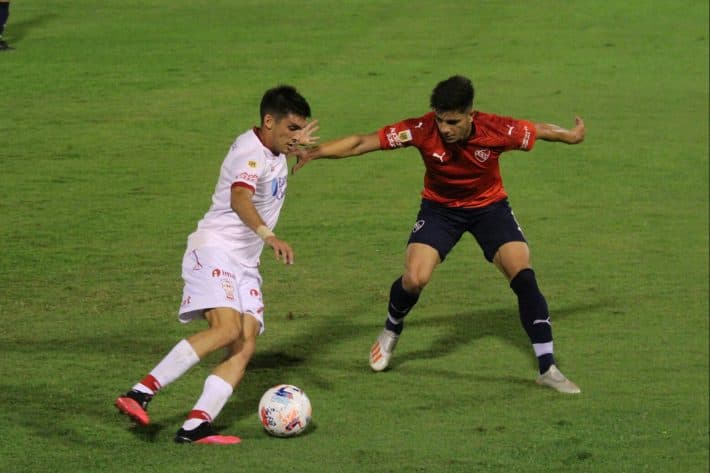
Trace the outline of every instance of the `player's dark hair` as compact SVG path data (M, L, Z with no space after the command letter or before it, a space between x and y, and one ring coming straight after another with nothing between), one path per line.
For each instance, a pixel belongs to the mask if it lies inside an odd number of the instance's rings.
M472 107L474 96L474 88L472 83L468 78L458 75L456 75L438 83L431 94L430 105L433 110L444 112L456 111L457 112L463 112Z
M287 85L280 85L266 91L261 101L260 108L261 121L268 114L272 115L277 121L289 114L292 114L306 118L309 118L311 113L310 107L305 98L299 94L297 90L293 86Z

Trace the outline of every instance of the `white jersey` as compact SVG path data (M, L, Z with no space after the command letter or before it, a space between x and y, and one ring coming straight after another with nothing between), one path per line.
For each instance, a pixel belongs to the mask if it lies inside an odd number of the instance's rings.
M252 129L239 136L232 145L221 167L220 175L212 199L212 204L205 216L198 222L197 230L188 237L188 250L206 246L216 246L226 249L241 264L248 267L255 267L259 265L259 259L264 244L260 237L243 222L231 207L231 189L236 186L244 186L254 191L253 204L266 225L273 230L276 224L285 198L288 168L285 154L275 155L261 142L256 133L256 129Z

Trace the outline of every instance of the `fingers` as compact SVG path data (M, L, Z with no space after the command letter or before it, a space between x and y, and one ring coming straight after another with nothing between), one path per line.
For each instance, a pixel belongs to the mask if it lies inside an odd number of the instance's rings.
M273 248L274 252L275 259L278 261L282 261L286 264L294 264L294 253L290 246L286 242L282 241L275 237L267 239L267 243Z
M314 120L306 124L304 128L299 131L297 135L297 143L302 146L306 146L314 144L321 138L319 137L311 135L319 130L318 120Z
M317 119L315 119L307 124L304 128L305 131L309 134L311 134L319 130L319 123Z
M292 168L290 173L294 174L312 159L307 157L309 152L300 149L295 152L296 158L296 162Z

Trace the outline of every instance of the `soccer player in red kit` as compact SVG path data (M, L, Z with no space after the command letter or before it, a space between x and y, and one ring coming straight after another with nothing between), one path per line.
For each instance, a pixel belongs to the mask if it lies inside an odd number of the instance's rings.
M389 150L411 146L418 148L426 169L421 207L407 244L405 272L391 286L387 317L384 328L371 348L369 362L373 371L382 371L387 367L404 326L403 320L417 302L421 292L430 280L435 269L444 259L465 232L471 233L483 251L485 258L502 272L517 297L521 322L531 342L539 363L538 384L566 393L579 393L580 389L563 375L555 364L551 326L547 303L539 288L530 261L530 251L523 233L510 208L500 174L499 159L503 152L511 150L530 151L537 140L576 144L583 141L585 133L584 121L577 116L574 128L566 129L555 125L505 117L473 110L474 89L470 80L462 76L453 76L437 84L432 93L430 103L432 111L420 117L408 119L386 126L371 134L347 136L298 152L294 172L312 160L322 158L343 158L380 150Z

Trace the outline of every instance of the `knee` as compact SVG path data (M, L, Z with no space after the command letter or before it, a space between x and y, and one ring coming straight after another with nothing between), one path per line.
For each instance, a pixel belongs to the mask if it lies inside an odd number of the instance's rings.
M237 318L232 319L234 320L223 320L217 324L213 324L210 328L213 334L213 336L218 342L219 346L227 346L236 342L241 339L242 333L242 328Z
M421 292L429 282L431 278L431 273L423 271L410 270L405 273L402 279L402 287L408 292L413 294L417 294Z

